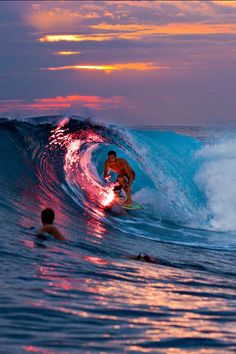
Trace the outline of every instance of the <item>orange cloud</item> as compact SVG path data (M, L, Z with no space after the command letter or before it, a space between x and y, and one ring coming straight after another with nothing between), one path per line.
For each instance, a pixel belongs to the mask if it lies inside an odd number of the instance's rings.
M26 22L41 31L68 31L68 33L88 28L92 18L93 23L102 19L112 19L117 23L123 23L128 22L137 23L141 22L143 9L150 13L150 19L147 20L149 23L159 17L168 20L168 14L171 12L178 22L167 25L167 27L172 25L177 26L180 24L179 20L183 19L183 22L190 15L200 16L200 22L202 17L207 15L210 22L219 23L223 20L222 27L228 16L221 12L222 7L227 7L236 8L236 1L228 0L194 1L182 1L117 1L85 2L81 1L78 5L74 6L73 2L62 1L58 6L58 2L42 2L39 4L33 4L30 12L25 15ZM191 34L191 26L196 27L197 23L181 23L189 28L188 33ZM157 26L161 31L165 26ZM92 38L87 40L96 40L93 33ZM110 24L113 33L114 31L114 26ZM212 26L205 23L201 26ZM81 36L81 40L85 40L85 36ZM112 33L113 38L118 38ZM122 37L117 37L124 38L125 32ZM173 31L176 33L179 31ZM88 18L89 22L86 21Z
M61 41L72 42L95 41L101 42L115 39L132 40L139 40L159 35L165 36L172 35L170 36L179 35L208 35L231 34L236 34L236 24L234 23L217 24L197 23L173 23L164 25L128 24L111 24L103 23L89 26L95 30L104 31L100 33L86 35L74 34L67 35L65 34L57 35L46 35L38 39L41 42L57 42ZM111 31L108 33L102 33L105 31Z
M40 30L47 31L55 30L55 28L62 30L68 30L72 27L78 27L78 23L82 17L81 13L74 11L70 11L69 9L57 8L53 8L49 10L41 10L37 7L35 10L26 16L26 22L31 25Z
M53 110L57 111L68 108L78 108L85 107L96 110L100 110L106 107L112 108L116 107L120 105L125 101L124 97L120 96L105 97L97 96L73 95L67 96L59 96L51 98L34 99L33 101L29 102L22 100L0 100L0 112L4 112L23 111L33 111L50 112Z
M104 41L113 39L113 35L101 34L85 35L73 34L69 35L65 35L61 34L62 35L47 35L40 38L39 39L40 42L58 42L62 41L69 42L73 42L92 41Z
M69 55L67 56L72 55L78 55L82 53L79 51L59 51L54 53L56 54L54 55L63 55L61 56L65 55Z
M211 1L217 5L224 6L232 7L236 7L236 1L230 0L231 1L219 0L218 0Z
M159 66L151 62L147 63L137 63L133 62L135 63L125 63L109 65L74 65L68 66L54 67L50 67L45 69L43 68L42 70L56 71L65 70L91 70L104 71L108 73L110 73L114 71L125 71L129 70L136 71L147 71L165 69L169 67L165 66Z
M123 32L123 36L131 39L139 38L147 36L156 35L194 35L205 34L203 35L212 34L236 34L236 23L217 24L197 23L173 23L164 25L128 24L117 24L113 25L104 23L97 25L92 25L91 27L97 30L111 30L119 32Z

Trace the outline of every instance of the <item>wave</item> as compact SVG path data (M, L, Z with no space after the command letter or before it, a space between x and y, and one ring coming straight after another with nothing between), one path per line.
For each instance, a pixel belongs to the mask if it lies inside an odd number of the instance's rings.
M236 141L231 139L219 144L209 145L192 136L165 130L153 130L127 129L97 124L88 119L84 119L75 116L71 117L49 116L20 120L0 119L0 142L1 156L0 160L1 196L0 212L2 216L11 215L13 221L25 225L36 221L42 208L49 205L55 208L59 224L70 226L75 217L81 231L88 224L93 234L100 235L104 232L104 228L134 234L141 237L158 238L160 234L167 240L173 239L173 234L186 242L191 242L185 238L185 228L221 231L236 231L234 215L236 211L234 177L230 172L236 165L233 153ZM113 197L112 189L105 185L102 178L104 162L110 149L115 150L119 156L127 159L137 175L133 188L134 199L145 207L142 211L120 215L106 212L105 207ZM181 226L181 231L178 236L178 230Z
M213 230L226 231L236 231L236 221L235 217L236 213L236 179L234 171L236 170L236 158L235 154L236 146L236 139L227 139L227 141L222 141L212 145L207 145L196 154L201 161L201 167L195 178L196 182L203 191L206 197L206 210L209 216L209 225Z

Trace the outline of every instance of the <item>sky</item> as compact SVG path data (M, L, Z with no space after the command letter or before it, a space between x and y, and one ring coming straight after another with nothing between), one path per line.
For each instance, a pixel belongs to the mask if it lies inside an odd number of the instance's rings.
M0 117L27 117L49 115L77 115L91 118L95 121L123 125L236 125L236 1L165 1L0 1Z

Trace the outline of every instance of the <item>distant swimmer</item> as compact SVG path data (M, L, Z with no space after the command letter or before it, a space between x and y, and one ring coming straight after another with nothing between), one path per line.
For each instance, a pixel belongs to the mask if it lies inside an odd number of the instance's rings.
M159 262L160 261L156 258L148 255L148 254L141 252L136 256L130 256L129 258L131 259L140 261L149 263L153 263L158 264Z
M45 208L41 213L41 220L43 225L39 231L38 233L39 235L42 234L47 233L59 240L66 240L64 236L61 233L56 226L53 225L54 220L55 216L53 209L49 208Z
M132 203L131 192L131 186L135 178L135 173L130 166L126 160L122 158L117 158L116 152L114 151L109 151L108 154L108 158L105 163L104 170L104 179L107 180L109 179L109 170L111 170L117 173L118 174L117 179L117 181L119 185L114 188L115 193L117 190L122 188L125 192L126 196L125 205L131 205Z

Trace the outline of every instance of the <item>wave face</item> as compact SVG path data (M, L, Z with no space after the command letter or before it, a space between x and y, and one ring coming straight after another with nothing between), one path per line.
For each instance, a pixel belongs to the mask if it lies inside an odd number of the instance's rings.
M234 131L210 130L195 128L125 129L114 126L105 126L75 117L43 117L28 119L23 121L0 118L0 217L2 221L3 247L0 255L7 266L14 258L16 267L28 269L28 264L38 264L36 274L30 274L31 281L43 282L44 293L36 302L31 299L30 290L26 289L22 296L26 308L16 305L19 316L33 310L46 309L45 321L50 317L50 311L56 311L58 316L68 314L72 323L77 316L80 331L84 321L80 320L94 312L94 322L91 326L100 340L103 336L95 322L100 323L102 312L105 319L115 317L120 328L133 327L138 331L134 324L143 305L150 309L154 305L152 296L146 296L140 288L140 308L137 303L132 311L134 299L130 298L129 292L135 292L136 272L142 277L141 284L146 284L145 271L151 279L155 279L154 270L145 264L136 268L136 262L128 259L142 251L157 257L160 265L159 276L170 278L174 268L194 286L188 272L206 272L208 277L217 277L219 284L216 293L221 291L221 278L228 276L230 280L225 292L231 294L231 283L236 271L231 262L236 250L236 191L235 182L236 160L235 156L236 142ZM126 212L117 206L110 210L106 209L113 197L112 187L106 186L102 178L104 165L109 150L115 150L119 157L126 158L137 174L132 189L134 200L143 205L143 210ZM49 206L55 210L57 224L69 240L67 244L59 247L54 240L34 242L41 210ZM106 307L100 305L98 313L95 309L99 301L92 296L94 286L99 286L98 274L102 270L101 282L112 287L118 299L119 286L123 289L130 313L126 319L125 306L115 310L112 306L112 295L102 286L97 291L108 302ZM74 291L81 300L85 290L89 295L89 299L82 309L61 300L63 291L73 298ZM48 344L36 345L34 340L28 339L20 341L22 351L39 351ZM141 348L156 348L150 333L145 332L135 350L140 352ZM167 347L188 348L188 340L179 343L177 333L175 343L163 335ZM115 339L109 343L113 349L118 345L124 351L125 331L120 333L124 341ZM106 350L106 346L95 340L90 350ZM226 345L223 339L217 343L208 337L209 345L216 348ZM14 351L18 342L8 340L8 349ZM13 316L10 307L4 316L6 323ZM19 272L15 270L12 278L21 283ZM34 324L40 314L29 320L28 325ZM73 349L83 349L83 339ZM55 296L57 304L47 297L46 293ZM173 319L172 310L163 315ZM67 351L71 344L65 342L62 346ZM59 259L63 260L65 269L61 270ZM178 287L175 279L170 281L173 287ZM196 294L194 288L189 296L193 298ZM46 259L38 261L45 251ZM180 300L173 294L173 303ZM85 287L85 279L92 284ZM147 315L152 324L151 311ZM15 336L19 334L9 325ZM77 283L80 276L84 285ZM113 332L113 323L107 330ZM126 281L131 282L130 288L126 286ZM130 340L129 349L135 344ZM86 336L86 345L91 342ZM55 342L52 347L57 351ZM19 252L19 243L23 252ZM229 328L229 337L233 338ZM112 175L113 182L117 176ZM186 328L183 322L180 327ZM45 324L44 331L49 329Z
M17 214L19 210L27 212L30 204L30 217L34 217L43 206L49 204L58 209L59 215L76 212L79 218L86 214L95 222L107 224L115 229L118 223L121 231L127 232L130 220L134 229L133 218L139 221L136 231L144 237L150 238L150 223L156 228L166 221L175 225L222 232L236 231L236 225L234 216L236 211L234 174L229 172L236 166L234 155L236 140L231 138L226 141L207 145L201 140L189 135L180 134L172 131L125 129L103 126L77 118L44 117L31 119L26 122L2 119L0 124L1 144L1 178L2 212L8 208ZM144 211L122 217L114 223L112 216L104 211L104 207L109 204L113 197L111 191L104 183L102 178L105 159L110 149L114 149L120 157L127 159L136 172L136 178L132 189L135 200L143 205ZM146 230L145 224L149 226Z

